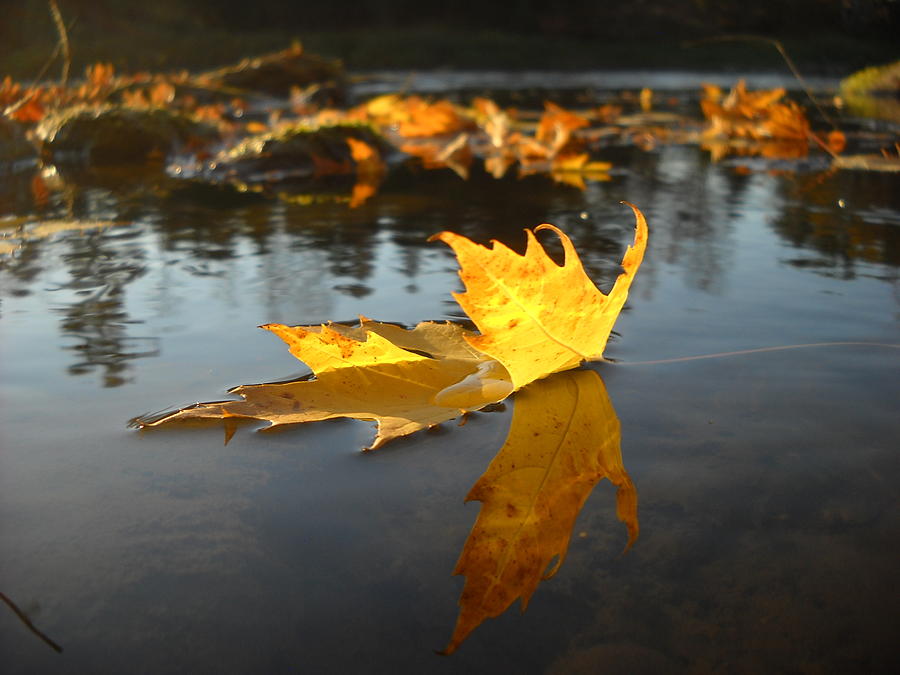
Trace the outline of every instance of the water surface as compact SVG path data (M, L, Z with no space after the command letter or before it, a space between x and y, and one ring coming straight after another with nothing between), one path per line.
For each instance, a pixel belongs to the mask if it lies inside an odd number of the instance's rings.
M614 147L612 181L588 183L583 192L541 176L496 180L478 170L465 182L449 171L397 170L363 207L327 200L306 205L185 189L171 178L79 176L42 206L34 206L27 172L7 178L2 201L5 217L110 220L115 226L33 240L0 262L0 556L0 588L66 651L56 655L7 611L0 611L0 650L4 672L193 673L251 672L378 673L892 672L896 664L899 454L900 351L877 345L900 343L900 185L897 176L715 163L694 145L661 145L650 151ZM462 580L450 575L479 506L462 500L504 440L512 406L361 454L373 434L369 424L342 420L263 435L243 427L227 446L218 427L136 432L125 427L134 415L223 396L228 386L300 376L307 372L260 323L307 324L365 316L402 323L462 317L449 292L461 289L452 256L427 236L448 228L484 242L494 237L522 249L524 228L550 221L570 234L595 282L609 290L634 224L622 199L641 206L650 224L650 246L606 355L615 362L590 365L603 377L622 424L622 456L640 495L641 537L624 557L625 530L615 519L614 488L601 482L579 517L567 560L556 578L540 586L524 616L514 609L478 628L454 656L437 657L452 632ZM650 365L638 362L765 347L824 342L873 343L817 347Z

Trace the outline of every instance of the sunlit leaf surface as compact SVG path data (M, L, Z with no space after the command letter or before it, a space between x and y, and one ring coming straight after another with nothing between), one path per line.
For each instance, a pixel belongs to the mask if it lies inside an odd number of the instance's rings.
M134 420L139 427L151 427L183 419L247 417L267 421L276 426L344 417L377 421L378 431L371 448L377 448L390 440L432 426L506 398L518 388L554 372L576 367L584 359L599 358L644 253L648 231L641 211L633 207L637 220L634 248L629 247L622 262L624 270L608 297L598 290L585 273L570 240L557 228L544 224L561 238L567 255L564 267L557 266L529 231L529 250L521 257L497 242L492 250L484 249L463 237L446 232L437 236L456 250L468 292L456 297L482 331L481 336L456 324L424 322L411 329L361 318L359 325L288 326L269 323L261 327L281 337L294 356L310 367L316 379L298 382L241 386L231 391L244 400L198 404L164 416Z
M559 267L548 255L536 238L533 231L527 230L528 244L523 256L495 240L488 249L456 233L444 232L435 236L454 250L461 266L460 275L467 292L453 295L479 329L482 335L466 338L473 347L503 364L510 374L516 389L551 373L575 367L584 360L600 360L614 323L626 300L629 288L643 257L647 240L647 224L640 211L632 205L636 219L635 243L628 248L622 262L623 272L608 295L601 292L587 275L569 238L557 228L546 224L535 229L550 229L561 239L565 252L565 264Z

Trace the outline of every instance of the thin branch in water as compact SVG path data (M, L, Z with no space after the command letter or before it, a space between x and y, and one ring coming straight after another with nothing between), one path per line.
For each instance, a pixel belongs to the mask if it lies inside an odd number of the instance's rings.
M66 86L68 80L71 63L71 53L67 30L58 6L56 0L48 0L51 14L59 36L59 47L61 48L63 60L63 66L61 74L60 83L62 86Z
M664 364L738 356L760 353L819 347L856 346L878 347L896 349L900 349L900 344L861 342L845 341L847 342L828 342L788 345L749 349L692 356L643 361L627 362L616 362L616 365L631 366Z
M24 612L8 597L4 593L0 592L0 600L7 604L25 626L33 633L58 653L63 653L63 648L46 635L35 626Z

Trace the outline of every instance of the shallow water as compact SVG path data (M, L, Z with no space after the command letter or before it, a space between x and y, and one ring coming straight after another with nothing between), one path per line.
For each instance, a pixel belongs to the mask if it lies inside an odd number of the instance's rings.
M7 611L0 611L0 649L4 672L621 673L893 672L898 608L893 588L898 552L900 350L879 345L900 343L900 178L873 173L747 170L728 161L714 163L695 145L611 149L612 180L578 190L541 176L497 180L477 171L468 182L447 171L400 169L359 209L328 199L305 205L187 189L167 178L79 176L38 211L28 193L30 174L7 178L3 215L114 220L117 226L32 240L0 263L0 444L0 588L66 651L56 655ZM450 575L479 507L462 501L504 440L514 404L362 454L373 433L368 422L327 422L264 435L242 427L227 446L218 427L133 431L126 422L138 414L222 397L231 385L291 378L307 372L275 337L255 328L264 322L313 323L365 316L402 323L462 317L449 292L461 289L451 255L427 236L448 228L484 242L493 237L522 248L522 228L550 221L569 233L596 283L609 289L634 223L621 199L642 207L650 225L650 246L606 355L615 362L590 365L602 376L622 424L622 458L639 492L641 535L628 554L610 483L599 483L579 516L567 559L557 576L540 586L523 616L515 608L477 628L454 656L437 656L453 629L462 579ZM805 348L647 365L638 362L757 348L825 342L872 343Z

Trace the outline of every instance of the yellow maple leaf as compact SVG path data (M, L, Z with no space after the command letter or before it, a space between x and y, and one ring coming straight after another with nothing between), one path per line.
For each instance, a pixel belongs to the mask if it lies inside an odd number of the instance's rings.
M363 339L357 339L343 334L330 325L310 327L304 326L288 326L281 324L267 324L260 327L274 333L286 343L294 356L308 365L316 375L320 375L328 371L341 368L354 367L358 368L395 363L405 363L419 361L427 358L403 349L374 332L366 332Z
M628 548L638 536L637 493L623 465L620 448L620 424L601 379L595 372L585 370L558 374L528 386L517 395L510 429L505 443L466 499L482 501L482 507L453 573L467 577L459 603L461 612L445 653L451 653L484 619L498 616L520 597L523 612L540 581L553 576L564 560L576 518L595 484L605 477L617 486L617 515L628 526Z
M630 203L636 218L634 246L629 246L622 261L623 270L608 296L600 291L586 274L570 239L560 229L548 224L541 225L534 230L550 229L560 237L565 253L565 264L559 267L547 254L531 230L526 230L528 242L525 254L520 255L496 240L489 249L455 233L443 232L433 237L449 245L456 253L461 269L459 274L466 288L466 293L455 293L454 297L480 330L481 335L465 337L474 348L502 364L510 374L515 390L554 372L576 367L584 360L600 360L615 321L625 302L629 288L644 255L647 241L647 225L642 213Z
M554 264L529 230L529 248L522 257L497 242L491 251L450 232L438 236L453 247L458 256L468 293L455 296L482 332L478 334L451 323L423 322L411 330L362 318L358 327L335 324L309 326L263 325L287 343L292 354L311 368L316 379L300 382L244 386L231 390L245 400L198 404L166 415L133 420L138 426L147 427L184 419L246 417L269 421L274 426L343 417L378 421L378 431L373 448L399 436L434 425L501 400L528 383L557 371L576 367L584 359L599 359L646 247L647 227L641 212L633 207L637 221L634 247L629 247L622 262L624 270L608 296L599 291L584 271L570 240L551 224L540 227L554 230L563 241L567 259L562 267Z
M150 427L176 421L201 418L243 417L268 421L272 427L344 417L377 421L378 431L370 449L378 448L388 441L460 416L460 408L437 405L433 400L437 392L456 383L471 372L468 362L423 360L330 370L313 380L296 382L241 386L230 391L245 400L206 403L186 408L161 419L141 424Z
M472 333L454 324L421 323L412 330L362 319L359 327L348 327L337 324L305 327L268 324L262 327L274 333L287 343L291 352L313 370L316 379L294 382L240 386L229 392L241 396L243 400L204 403L184 408L160 418L134 420L139 427L150 427L191 419L223 419L227 422L236 417L266 420L272 427L343 417L377 421L378 430L371 449L379 447L388 441L443 422L507 397L513 387L502 366L495 365L470 347L464 338Z

